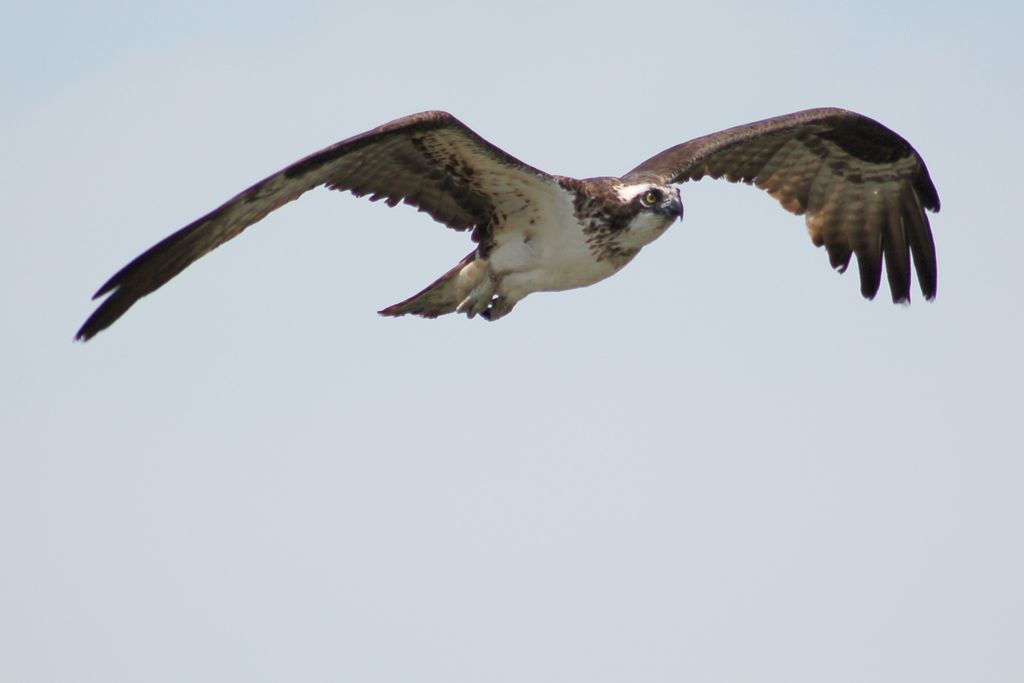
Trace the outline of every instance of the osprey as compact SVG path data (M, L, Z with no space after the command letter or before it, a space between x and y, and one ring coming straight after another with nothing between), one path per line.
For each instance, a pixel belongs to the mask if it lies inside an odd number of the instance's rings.
M528 165L486 141L447 112L433 111L407 116L325 148L264 179L149 249L110 278L93 298L109 295L75 335L85 341L114 322L142 297L158 289L193 262L290 201L321 185L388 204L409 203L449 228L470 232L476 248L445 274L416 295L379 312L389 316L412 314L431 318L453 312L495 320L508 314L521 299L534 292L564 290L591 285L616 273L684 214L677 184L707 176L752 184L770 193L791 213L804 215L813 244L825 247L832 267L842 272L856 254L863 297L873 298L879 289L883 260L893 302L909 302L912 258L924 298L936 296L937 270L934 244L925 210L939 211L939 198L921 156L902 137L872 119L843 109L825 108L798 112L720 131L666 149L620 177L572 178L549 174Z

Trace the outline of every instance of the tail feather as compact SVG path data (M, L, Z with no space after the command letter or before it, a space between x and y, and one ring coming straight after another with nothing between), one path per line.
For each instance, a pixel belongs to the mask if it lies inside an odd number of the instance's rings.
M435 318L441 315L456 312L458 306L466 294L466 283L459 280L459 276L463 269L475 260L478 252L474 251L466 256L454 267L417 294L405 300L379 311L379 314L387 316L398 316L412 314L428 318Z

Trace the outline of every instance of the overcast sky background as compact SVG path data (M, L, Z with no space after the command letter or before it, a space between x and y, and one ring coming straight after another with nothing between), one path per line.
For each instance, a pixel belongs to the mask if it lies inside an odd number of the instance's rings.
M0 681L47 681L525 681L995 682L1024 680L1024 462L1020 440L1024 370L1018 161L1024 66L1021 6L1011 3L673 2L638 3L292 3L73 2L7 3L0 32L0 194L4 214L0 280L4 317L0 405ZM469 240L407 207L392 209L323 190L305 196L198 263L86 345L71 343L99 284L142 250L271 172L326 145L415 110L445 108L511 154L550 172L580 176L620 174L665 147L721 128L816 105L859 110L897 130L924 154L944 206L932 219L939 256L939 298L905 307L861 300L855 273L833 274L797 219L757 190L708 181L683 187L686 217L617 276L585 290L531 296L501 322L380 318L375 311L417 292L471 250Z

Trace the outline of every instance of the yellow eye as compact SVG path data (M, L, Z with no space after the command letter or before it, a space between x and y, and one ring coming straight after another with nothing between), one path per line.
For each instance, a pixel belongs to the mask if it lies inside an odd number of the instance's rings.
M652 189L645 192L641 198L642 204L648 207L654 206L661 201L661 193Z

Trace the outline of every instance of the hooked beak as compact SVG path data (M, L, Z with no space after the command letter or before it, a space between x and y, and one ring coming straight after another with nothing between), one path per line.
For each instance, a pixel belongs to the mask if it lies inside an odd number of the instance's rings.
M669 199L662 207L662 211L667 215L677 217L682 221L683 215L683 205L679 196L676 194Z

